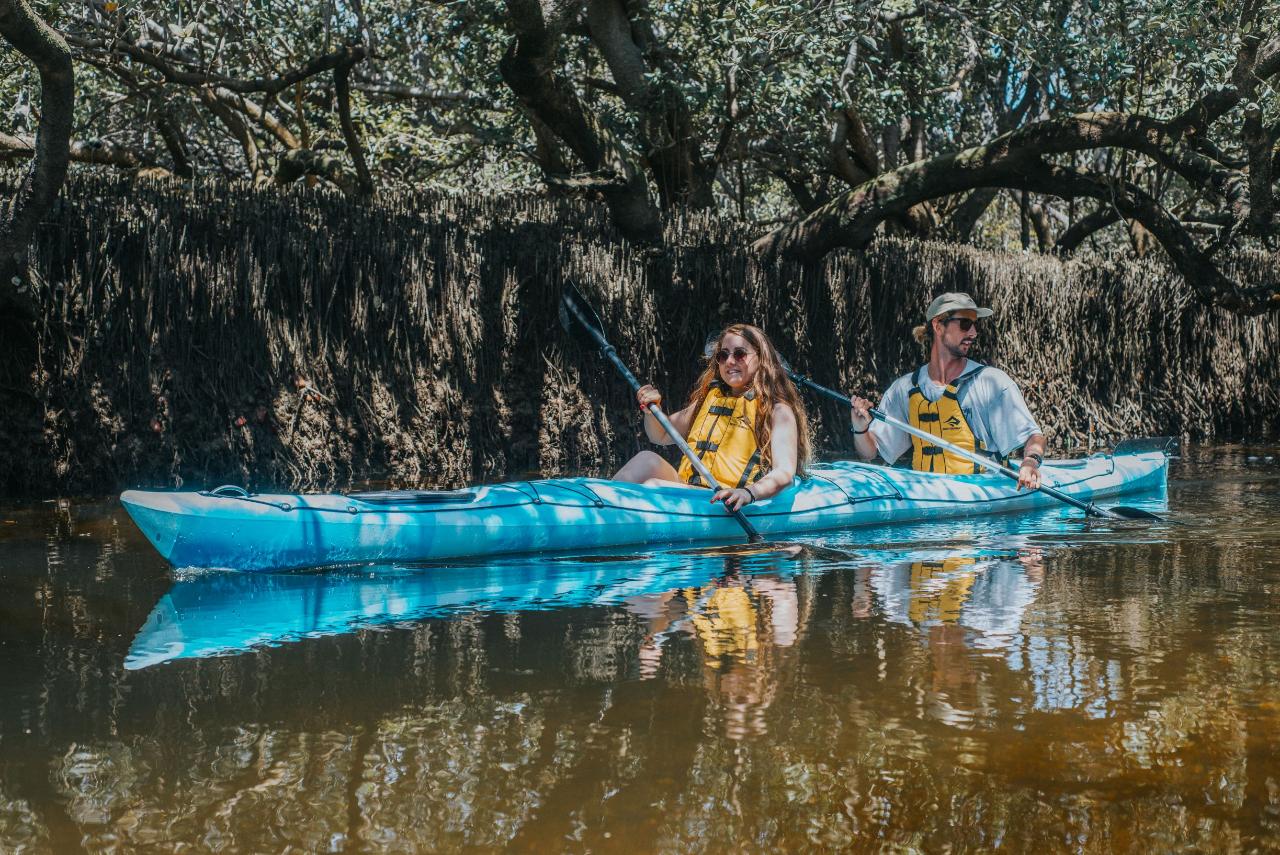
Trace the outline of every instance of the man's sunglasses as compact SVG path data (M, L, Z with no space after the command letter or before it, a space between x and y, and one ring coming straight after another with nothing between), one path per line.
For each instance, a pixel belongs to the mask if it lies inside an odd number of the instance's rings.
M715 355L716 362L722 364L727 362L731 356L738 361L743 361L755 352L741 347L737 347L730 351L726 349L719 350Z
M948 318L943 321L944 325L954 322L957 324L962 332L968 332L977 326L978 321L970 318L954 316Z

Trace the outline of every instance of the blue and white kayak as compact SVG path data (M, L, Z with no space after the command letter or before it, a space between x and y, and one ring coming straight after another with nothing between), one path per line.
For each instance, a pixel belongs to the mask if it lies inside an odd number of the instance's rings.
M738 540L743 531L706 490L644 486L592 478L569 478L493 484L455 491L397 491L343 494L252 494L234 486L199 492L125 491L120 500L149 541L175 567L267 571L376 562L478 559L492 555L592 549L646 544ZM1018 492L1012 482L999 474L941 475L855 462L842 462L812 466L809 476L777 496L746 506L745 513L766 538L828 529L1027 510L1057 504L1056 500L1039 492ZM1121 494L1164 489L1168 458L1162 450L1044 462L1042 482L1085 502Z

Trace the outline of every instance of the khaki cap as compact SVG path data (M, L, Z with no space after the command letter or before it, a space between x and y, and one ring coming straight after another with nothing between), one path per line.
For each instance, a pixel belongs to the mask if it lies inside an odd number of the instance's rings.
M934 318L944 313L965 310L975 311L978 318L987 318L994 314L992 309L978 306L975 302L967 293L959 292L947 292L936 297L930 304L926 312L926 321L930 321Z

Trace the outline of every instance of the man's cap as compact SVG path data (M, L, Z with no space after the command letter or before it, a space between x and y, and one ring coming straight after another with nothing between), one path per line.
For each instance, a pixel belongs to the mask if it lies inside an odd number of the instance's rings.
M978 306L975 302L967 293L959 292L948 292L939 295L931 302L926 312L926 321L930 321L934 318L945 313L966 310L975 311L978 318L987 318L994 314L992 309Z

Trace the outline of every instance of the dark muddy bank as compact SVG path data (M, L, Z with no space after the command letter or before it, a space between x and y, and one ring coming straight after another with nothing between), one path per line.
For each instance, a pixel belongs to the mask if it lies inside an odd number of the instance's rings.
M9 341L0 355L0 489L10 495L105 492L132 485L243 483L252 487L334 487L376 477L404 484L449 485L526 473L606 472L639 448L638 418L625 387L591 354L566 341L556 322L556 302L564 277L573 276L599 305L615 343L636 373L682 398L708 332L731 320L751 320L771 332L796 366L830 386L879 389L918 360L909 332L932 293L966 289L998 309L980 354L1020 380L1054 443L1067 448L1127 434L1172 433L1200 437L1255 437L1275 433L1280 405L1280 361L1275 358L1271 319L1246 319L1196 304L1182 280L1160 263L1086 259L1069 261L886 239L862 256L835 255L816 268L758 261L740 249L748 235L730 223L682 219L668 223L669 250L639 253L611 237L606 221L590 207L545 200L486 200L427 195L386 197L366 208L315 193L259 193L209 185L181 188L79 177L40 236L36 266L44 281L44 310L34 342ZM814 402L821 449L847 449L842 412ZM1268 259L1250 261L1256 276L1267 275Z

